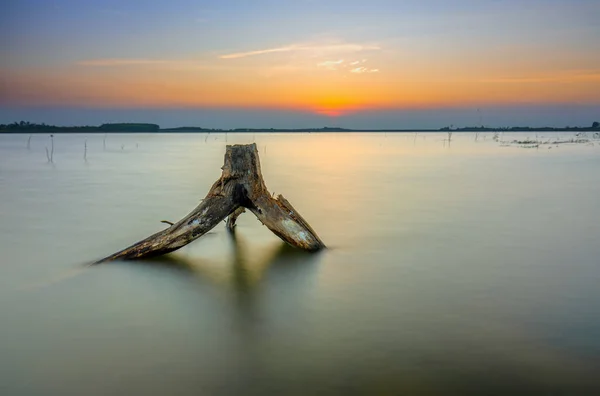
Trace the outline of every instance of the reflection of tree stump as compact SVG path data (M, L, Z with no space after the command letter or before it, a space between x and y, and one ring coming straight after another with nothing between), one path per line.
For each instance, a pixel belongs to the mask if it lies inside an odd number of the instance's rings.
M325 248L324 244L310 226L283 196L272 198L265 185L261 172L256 144L248 145L227 145L222 175L214 184L200 205L183 219L167 228L127 248L97 262L98 263L116 260L129 260L162 255L180 248L205 234L226 217L230 216L227 223L229 229L234 228L236 218L243 213L244 208L249 210L266 226L279 237L291 245L305 250L316 251Z

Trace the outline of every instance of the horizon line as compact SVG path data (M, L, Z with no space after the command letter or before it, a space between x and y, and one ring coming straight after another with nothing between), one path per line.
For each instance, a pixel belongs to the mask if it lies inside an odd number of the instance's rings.
M184 126L161 128L159 124L140 122L129 122L103 123L99 125L77 125L63 126L40 123L33 123L23 120L6 124L0 124L0 133L38 133L51 132L60 133L63 128L68 134L74 130L81 129L87 132L96 133L117 133L122 132L129 133L184 132L225 132L325 132L329 131L334 132L445 132L510 131L575 131L579 130L594 131L600 131L600 122L594 121L589 126L569 126L561 127L539 126L513 126L497 127L480 125L476 126L457 126L451 125L438 128L362 128L358 129L335 126L330 126L302 128L250 128L246 127L230 128L206 128L198 126ZM123 127L122 131L110 128Z

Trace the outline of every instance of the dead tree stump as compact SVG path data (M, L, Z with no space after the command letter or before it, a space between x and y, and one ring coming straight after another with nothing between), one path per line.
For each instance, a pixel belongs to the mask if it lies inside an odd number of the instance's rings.
M206 196L196 208L184 218L167 228L129 247L96 262L96 264L115 260L133 260L162 255L177 250L205 234L228 216L227 228L232 231L238 216L248 209L269 229L288 244L309 251L317 251L326 247L311 227L282 195L274 199L267 189L262 176L257 148L255 144L248 145L227 145L221 176L214 184Z

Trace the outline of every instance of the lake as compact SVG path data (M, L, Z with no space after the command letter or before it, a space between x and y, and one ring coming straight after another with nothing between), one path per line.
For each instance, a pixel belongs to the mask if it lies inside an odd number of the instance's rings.
M500 141L535 139L535 134L501 134L499 143L488 134L453 134L451 143L443 133L233 133L225 134L54 134L53 164L47 161L48 135L20 135L0 135L0 394L5 395L267 395L367 394L372 395L600 395L600 140L584 144L547 144L529 149ZM329 249L313 255L288 247L249 213L241 216L234 236L222 225L174 254L149 261L117 262L90 267L86 265L166 227L160 220L177 221L194 208L220 175L226 144L257 142L264 179L270 191L284 195L314 228ZM540 141L572 138L570 133L539 133Z

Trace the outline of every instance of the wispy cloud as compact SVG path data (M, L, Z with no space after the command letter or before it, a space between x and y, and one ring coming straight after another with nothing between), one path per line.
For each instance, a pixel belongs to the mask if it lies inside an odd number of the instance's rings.
M221 59L234 59L266 54L272 53L283 52L288 52L294 50L293 45L288 47L281 47L268 49L251 51L247 52L234 53L220 56Z
M278 64L271 62L267 65L248 65L244 63L222 63L213 58L206 59L194 58L167 59L145 58L108 58L86 59L78 61L74 64L80 67L104 69L102 68L125 68L133 70L141 69L177 71L216 70L222 71L227 70L251 70L262 73L280 72L292 73L317 69L347 73L372 73L380 71L366 66L367 58L357 59L356 52L374 50L380 47L357 44L337 44L335 45L295 45L250 52L224 55L220 58L231 59L275 52L304 51L315 51L305 59L294 58L286 64ZM347 59L331 57L344 54L353 58Z
M220 56L221 59L235 59L274 53L289 52L311 51L316 52L348 53L375 50L380 50L380 46L346 43L348 44L318 45L300 45L298 44L265 49L243 52L233 53Z
M318 66L325 66L338 65L343 63L345 61L342 59L334 61L327 61L319 63Z
M318 67L324 68L330 70L337 70L337 67L343 64L345 60L341 59L340 60L332 61L325 61L317 64Z
M361 67L363 66L356 68L350 70L351 73L358 73L356 74L365 73L375 73L379 72L379 69L370 69L366 67Z
M357 74L366 73L374 73L379 72L379 69L369 68L364 66L360 66L356 67L355 66L366 63L367 59L352 61L347 62L342 59L338 60L330 60L318 63L317 67L328 70L334 71L338 70Z
M82 67L99 68L150 68L154 69L179 71L186 70L190 71L197 70L202 70L213 69L217 67L216 65L212 65L204 61L196 59L154 59L132 58L103 58L99 59L81 60L75 64Z

